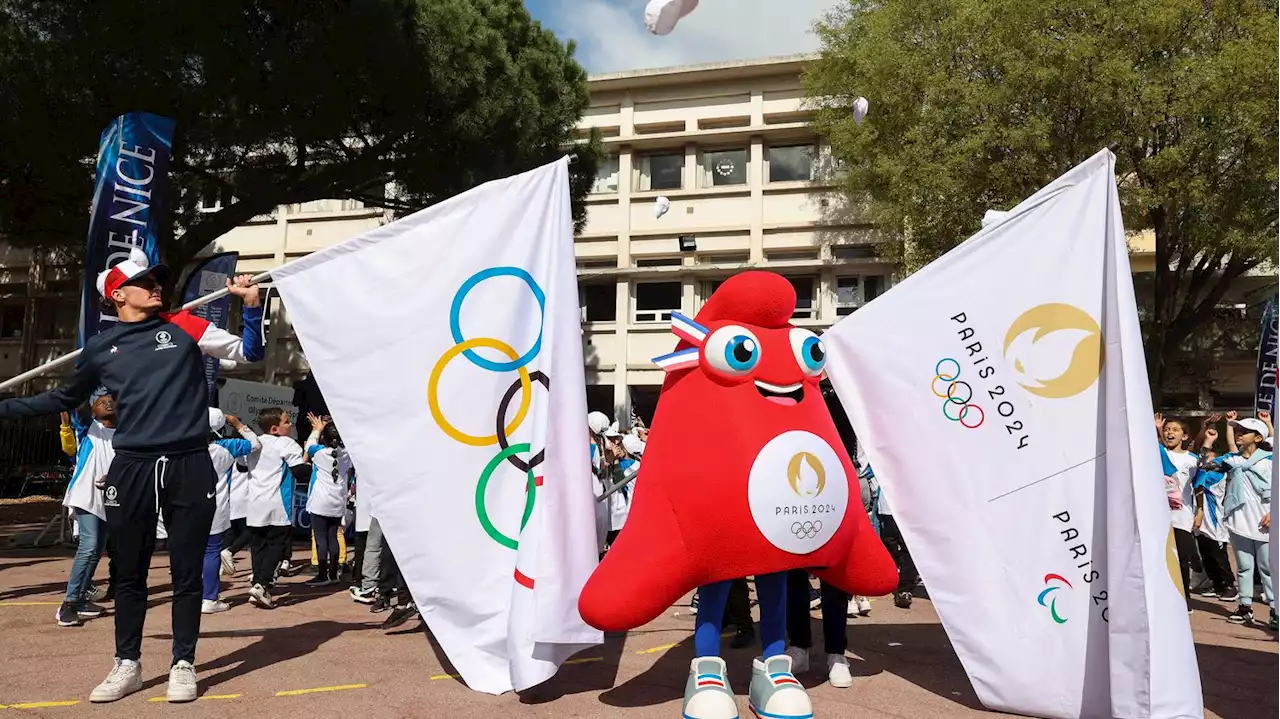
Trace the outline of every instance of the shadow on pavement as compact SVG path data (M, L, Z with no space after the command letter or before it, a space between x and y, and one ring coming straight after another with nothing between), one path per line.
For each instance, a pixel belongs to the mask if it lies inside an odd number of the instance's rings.
M1202 644L1197 644L1196 648L1205 707L1225 719L1253 719L1259 717L1274 717L1280 715L1276 690L1278 656L1265 650ZM1259 628L1259 643L1274 643L1273 635L1265 634Z
M626 637L626 633L606 633L603 645L583 650L567 661L551 679L546 682L518 693L521 704L541 704L554 701L566 695L607 690L615 684Z
M855 622L847 628L851 658L850 667L856 678L889 672L941 697L975 710L982 708L941 626L934 624L859 624ZM619 707L653 706L682 698L694 651L691 635L675 647L666 651L648 671L602 694L600 700L607 705ZM721 649L728 666L730 683L736 695L745 696L748 692L751 676L751 660L761 651L758 642L747 648L739 650L728 649L727 639ZM814 653L813 670L798 677L806 687L812 688L825 682L820 640ZM820 622L815 618L813 628L815 639L821 638Z
M66 589L67 583L65 579L63 581L34 585L30 585L0 590L0 601L15 600L42 594L63 594Z
M200 638L234 638L258 636L258 641L212 660L198 662L199 684L202 694L214 690L221 683L279 663L311 654L322 645L348 631L363 631L377 628L366 623L345 623L325 620L308 622L298 625L258 630L238 630L215 632L201 631ZM168 675L162 675L144 683L143 690L166 683ZM171 634L158 634L149 636L156 639L173 639Z

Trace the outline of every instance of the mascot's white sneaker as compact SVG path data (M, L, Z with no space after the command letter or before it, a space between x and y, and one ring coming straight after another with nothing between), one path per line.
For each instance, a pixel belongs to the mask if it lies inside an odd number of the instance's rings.
M813 719L812 704L803 687L792 673L792 658L784 653L765 659L757 658L753 660L753 671L749 694L749 707L759 719Z
M690 675L687 682L682 712L683 719L738 719L737 705L728 681L726 663L719 657L699 657L692 660Z

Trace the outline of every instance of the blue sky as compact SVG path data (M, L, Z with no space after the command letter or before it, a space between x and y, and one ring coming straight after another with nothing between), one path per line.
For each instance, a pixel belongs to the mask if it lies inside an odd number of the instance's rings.
M572 38L578 42L577 59L592 73L753 58L817 50L817 41L810 29L814 20L836 4L838 0L700 0L698 7L682 20L671 34L661 37L649 35L644 29L643 14L647 0L525 0L530 13L564 40Z

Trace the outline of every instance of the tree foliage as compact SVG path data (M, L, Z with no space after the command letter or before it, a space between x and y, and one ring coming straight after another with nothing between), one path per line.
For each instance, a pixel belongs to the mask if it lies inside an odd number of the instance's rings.
M112 117L139 109L175 119L178 126L170 179L176 239L161 250L168 262L179 266L223 233L282 204L350 198L402 212L420 209L489 180L533 168L562 155L587 104L586 75L567 46L533 20L518 0L73 0L0 0L0 94L7 111L0 116L0 231L9 242L31 246L83 247L99 133ZM598 144L580 145L572 171L576 218L583 219L580 203L594 175ZM197 212L200 195L227 197L218 213ZM386 184L394 183L396 194L384 197Z
M1006 0L849 0L817 24L823 55L806 70L806 92L823 106L818 122L845 168L844 187L878 225L909 270L931 261L978 230L985 209L1007 209L1102 147L1114 148L1126 229L1155 231L1157 267L1147 354L1153 387L1160 390L1167 357L1208 320L1235 280L1266 262L1275 267L1277 243L1277 10L1275 2L1184 0L1057 0L1047 3ZM872 110L863 125L854 124L847 107L857 95L869 98Z

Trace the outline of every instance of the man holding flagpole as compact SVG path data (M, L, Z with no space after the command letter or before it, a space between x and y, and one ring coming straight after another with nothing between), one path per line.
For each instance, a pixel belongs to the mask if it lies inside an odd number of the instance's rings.
M115 542L119 572L115 617L116 659L111 673L90 695L91 702L112 702L142 688L140 652L147 597L147 575L154 545L157 516L162 513L167 527L173 588L173 654L167 697L172 703L196 700L194 657L200 621L202 559L215 508L216 475L207 451L207 394L202 354L234 361L258 361L263 355L258 287L245 274L226 284L243 301L243 336L238 338L185 311L162 313L161 283L169 271L162 265L150 266L143 251L135 249L129 259L97 275L97 290L113 306L120 321L87 341L71 378L59 388L31 397L0 401L0 420L68 411L83 403L100 384L117 398L116 454L107 476L104 500L108 528Z

